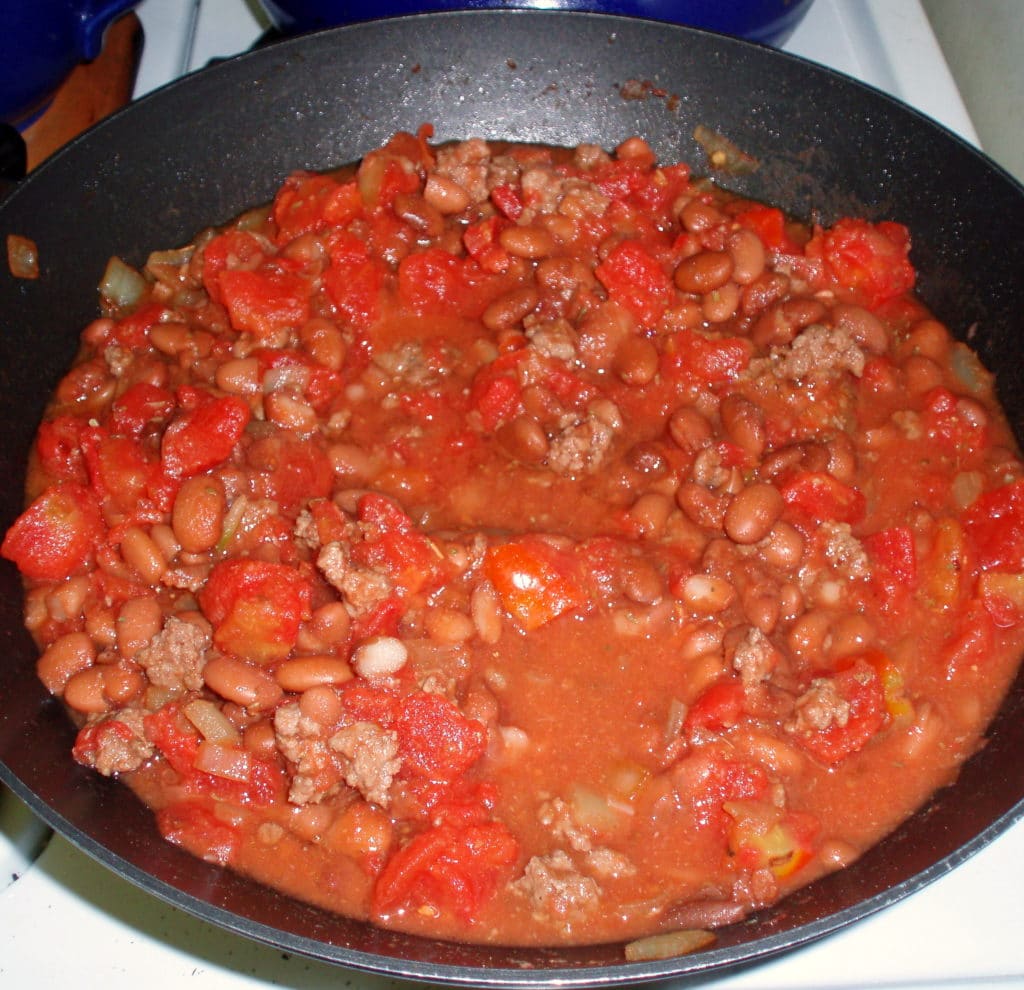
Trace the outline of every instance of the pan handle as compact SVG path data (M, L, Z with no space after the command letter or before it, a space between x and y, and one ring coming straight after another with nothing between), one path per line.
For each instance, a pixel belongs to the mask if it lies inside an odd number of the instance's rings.
M14 126L7 123L0 123L0 202L8 195L19 181L25 177L27 170L27 147L22 135Z

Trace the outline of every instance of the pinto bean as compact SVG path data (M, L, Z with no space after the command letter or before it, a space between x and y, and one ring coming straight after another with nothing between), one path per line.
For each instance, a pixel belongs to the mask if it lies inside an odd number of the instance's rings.
M710 444L712 440L714 432L710 423L704 415L695 408L688 406L682 406L671 415L668 422L668 431L671 438L682 450L694 453Z
M739 286L733 282L727 282L721 286L712 290L702 298L702 312L709 323L722 323L732 318L735 314L739 305L741 296Z
M543 227L527 226L511 226L503 229L499 235L498 240L501 246L513 256L534 260L546 257L553 253L555 246L554 238L551 233Z
M462 643L469 639L475 631L472 618L464 612L451 608L434 608L428 610L425 615L424 622L426 631L429 637L435 642L447 645Z
M663 534L669 517L674 509L674 504L668 496L658 492L646 492L639 497L629 509L627 514L635 529L642 535L656 538Z
M725 499L695 482L684 482L677 491L676 496L677 504L692 521L705 528L721 530L726 509Z
M470 205L470 196L466 189L448 177L435 172L431 172L425 185L423 195L425 202L438 211L441 215L452 215L460 213Z
M719 225L725 221L725 217L718 208L697 198L688 201L683 207L679 215L680 223L690 233L700 233Z
M123 658L131 659L159 633L163 625L163 612L159 602L153 594L127 600L120 608L117 615L116 631L118 651Z
M723 427L729 439L752 457L759 458L764 451L767 441L764 412L757 404L739 394L730 394L723 399L720 406L720 414Z
M215 381L218 387L225 392L236 395L254 395L262 390L262 372L257 358L234 358L226 361L219 365L215 374Z
M283 690L268 671L226 654L214 654L207 662L203 670L203 678L208 687L223 698L250 710L268 710L274 707L283 695Z
M226 497L223 485L217 477L199 475L186 480L178 491L172 510L171 527L184 552L196 554L205 553L214 547L222 536L226 504Z
M126 563L148 584L158 584L167 567L167 562L160 547L145 530L138 526L130 526L124 532L121 539L121 553Z
M541 461L548 455L549 443L544 429L535 417L528 415L522 415L516 417L508 423L502 425L496 432L496 440L514 459L527 463L536 463Z
M88 715L101 714L109 710L111 704L105 693L105 669L101 666L91 666L72 675L64 687L63 697L66 704L76 711Z
M774 485L764 482L756 482L742 489L731 501L724 515L724 526L726 534L736 543L747 545L756 543L766 537L781 515L784 507L784 501L780 492Z
M298 700L301 713L305 716L324 726L331 726L337 723L344 713L344 705L338 692L333 686L326 684L312 686L303 692Z
M766 262L766 252L762 241L753 231L744 228L734 232L727 240L727 249L733 263L732 279L740 285L746 285L754 281L763 273Z
M674 285L682 291L699 295L703 295L722 287L730 280L734 266L733 258L729 253L722 251L703 251L683 259L676 268L673 274Z
M625 339L616 350L612 366L613 371L628 385L640 387L649 384L656 376L659 364L659 355L654 343L647 338L636 336L630 336Z
M861 347L873 354L882 354L887 351L889 342L888 333L879 318L865 308L851 304L841 303L832 307L832 319L835 325L846 330Z
M344 659L328 654L294 658L284 661L274 670L274 678L284 691L300 693L316 686L329 685L340 685L352 679L354 675L349 663Z
M735 589L731 583L722 578L707 574L694 574L686 579L681 588L682 599L689 608L700 615L712 615L723 611L735 600L736 594Z
M37 662L37 674L50 694L61 695L70 678L94 665L96 658L96 646L86 632L70 632L56 639L42 654Z
M493 331L511 328L522 322L523 318L536 308L539 298L539 293L533 285L527 285L512 290L491 302L484 311L481 318L484 326Z

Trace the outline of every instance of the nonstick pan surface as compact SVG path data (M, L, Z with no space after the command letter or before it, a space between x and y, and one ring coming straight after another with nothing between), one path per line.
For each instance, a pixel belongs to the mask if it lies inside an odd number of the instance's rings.
M644 135L664 160L687 160L701 171L705 155L691 135L698 123L722 133L761 164L747 176L720 176L723 184L808 219L830 220L851 213L908 224L923 298L996 371L1001 395L1019 438L1024 432L1024 370L1019 329L1024 306L1024 280L1011 252L1024 240L1024 190L991 162L937 125L869 88L777 51L681 27L599 15L534 11L473 11L369 22L276 44L183 79L105 121L40 167L0 207L0 232L30 236L40 246L42 277L27 283L0 273L0 465L7 482L0 494L0 523L5 529L21 510L25 460L46 398L74 356L79 330L96 315L96 286L110 254L140 265L151 250L187 242L196 231L265 201L293 168L331 168L356 159L394 133L432 122L437 140L479 137L571 145L586 141L612 147L632 134ZM0 778L68 839L133 883L206 920L284 949L359 969L443 983L479 986L608 985L714 971L763 959L829 933L884 907L944 874L1024 815L1024 676L1018 677L980 753L966 765L958 781L855 865L816 883L744 923L722 930L716 947L696 955L650 963L624 964L621 946L550 950L484 948L435 942L377 930L292 901L250 881L192 858L159 838L149 812L122 786L75 765L71 758L73 726L34 677L35 649L22 625L20 578L6 561L0 571Z

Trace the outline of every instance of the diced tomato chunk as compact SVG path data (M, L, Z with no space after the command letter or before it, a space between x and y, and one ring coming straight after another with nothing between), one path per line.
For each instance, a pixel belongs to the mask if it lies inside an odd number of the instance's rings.
M366 539L356 544L352 549L353 558L386 573L400 594L410 594L433 586L443 580L445 565L440 553L430 539L425 536L396 502L385 496L371 493L361 497L357 511L358 518L366 530Z
M230 270L253 270L260 266L266 257L267 245L252 232L235 229L230 229L213 238L203 249L202 254L203 263L202 274L203 284L211 299L221 304L224 300L220 285L220 277L223 272Z
M587 597L572 560L541 539L527 536L517 540L488 549L484 564L485 572L508 611L525 630L530 631L546 624L561 615L581 607L586 603Z
M863 519L866 511L866 499L858 489L844 484L825 472L800 471L796 473L783 483L780 489L786 504L797 517L810 520L816 523L831 521L855 524Z
M432 693L420 692L409 696L403 702L395 724L403 763L403 773L419 775L435 781L452 782L464 774L483 754L486 743L486 735L481 724L475 720L466 718L457 707L443 697Z
M965 512L962 518L964 531L974 550L978 567L982 570L1024 571L1024 481L1016 481L982 495Z
M5 535L0 551L4 557L14 562L25 577L34 580L60 580L70 575L82 572L90 561L96 546L107 531L94 496L90 490L76 483L64 483L45 489L15 521Z
M162 836L168 841L181 847L193 855L213 864L224 866L232 862L241 842L241 834L239 829L217 817L211 808L194 801L182 801L166 806L157 812L157 825Z
M112 403L108 428L115 433L123 433L133 437L139 437L148 426L159 427L168 419L175 407L175 397L169 390L143 381L131 386Z
M761 204L754 204L734 216L736 222L757 234L766 248L785 254L795 254L801 249L788 234L785 216L781 210Z
M639 241L625 240L615 247L603 262L595 268L594 273L607 291L610 298L632 313L643 327L654 327L667 308L672 297L673 288L671 280L660 263L655 258Z
M672 335L666 347L662 362L663 371L670 377L682 377L707 386L720 385L738 378L749 365L754 348L748 339L732 337L707 337L690 330L684 330Z
M277 240L279 244L284 244L304 234L321 231L332 225L344 226L362 213L363 205L357 182L340 183L332 177L320 174L296 173L287 179L278 192L273 205L273 217L278 229Z
M251 417L249 406L239 398L231 395L216 397L192 387L179 390L179 402L189 406L169 424L164 434L161 449L161 459L165 472L175 478L188 478L218 465L228 457L241 437Z
M383 264L371 256L366 242L348 231L342 230L331 233L328 250L330 264L323 274L324 289L341 316L359 330L367 330L377 322L381 314L381 303L387 272Z
M261 338L268 337L283 328L298 327L305 323L310 317L309 285L303 277L295 273L265 267L257 270L224 270L219 277L220 292L233 327L240 332L247 331Z
M294 646L301 622L310 615L311 585L296 569L283 564L244 558L232 558L216 564L199 595L199 605L214 627L214 641L220 649L262 665L284 659Z
M375 918L382 919L403 907L411 909L422 908L454 914L466 922L471 922L505 879L509 876L518 856L518 842L501 822L492 821L464 826L441 824L421 833L391 856L377 880L373 893L371 911Z
M843 715L837 714L825 728L797 732L795 738L802 747L823 764L834 766L863 749L885 724L887 718L884 691L878 671L865 658L858 658L844 669L824 679L830 687L830 691L844 708Z
M398 277L398 293L403 302L418 312L433 312L442 311L447 307L461 307L465 300L464 259L438 248L433 247L406 256L399 264Z
M84 484L89 480L82 448L82 435L88 428L86 421L80 417L66 414L42 421L38 430L35 449L42 469L47 475L58 481L72 481Z
M909 260L910 238L907 228L897 223L885 222L874 224L864 220L843 218L829 230L816 234L805 250L809 256L820 256L823 262L828 285L842 296L875 308L911 290L915 284L916 274Z
M697 699L687 713L684 725L684 733L689 738L702 731L720 733L738 724L744 716L745 695L743 685L737 678L723 678L710 685Z

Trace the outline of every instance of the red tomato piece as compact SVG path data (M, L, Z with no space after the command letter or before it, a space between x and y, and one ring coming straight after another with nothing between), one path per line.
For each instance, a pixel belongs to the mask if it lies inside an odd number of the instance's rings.
M204 287L212 300L219 303L224 302L220 284L220 275L227 270L254 270L262 264L266 256L267 245L251 232L235 229L231 229L213 238L203 250L203 260L202 277Z
M525 630L530 631L546 624L559 616L586 605L587 597L572 559L539 538L527 536L518 540L489 548L484 561L484 571L500 597L505 608Z
M906 598L915 591L918 583L918 570L916 546L913 532L906 526L896 526L863 537L862 543L871 563L871 582L881 601L883 609L891 611L905 602Z
M54 479L60 481L72 481L82 484L88 483L89 478L82 449L82 434L88 429L86 421L75 415L60 415L41 423L36 438L36 451L42 471Z
M874 224L864 220L843 218L819 238L813 238L807 254L819 251L830 283L840 296L863 302L869 308L875 308L911 290L915 284L916 274L909 260L910 238L907 228L897 223L885 222Z
M149 342L148 335L149 330L160 321L167 309L160 303L151 302L143 304L133 313L116 322L110 334L110 342L128 349L138 349L147 347Z
M887 719L885 697L879 673L867 659L859 658L848 667L827 678L836 695L849 706L844 720L836 717L826 728L798 733L795 738L803 748L823 764L834 766L862 749L885 724Z
M671 279L653 255L639 241L627 240L617 245L602 263L595 268L595 275L605 288L610 298L632 313L643 327L654 327L672 300L673 288Z
M0 546L0 554L15 563L26 578L43 581L55 581L83 571L91 559L97 545L104 537L106 529L94 496L89 489L74 483L65 483L48 488L14 521Z
M771 250L786 254L797 254L801 249L790 236L787 230L785 216L781 210L761 204L756 204L735 215L734 219L742 226L756 233L764 245Z
M996 623L983 602L970 601L954 628L952 635L944 645L942 653L945 663L947 678L952 678L962 671L983 666L991 655L995 647L995 633Z
M398 277L398 293L403 302L418 312L436 312L454 308L460 311L465 301L464 260L435 246L425 250L405 256L399 264Z
M846 485L824 472L803 472L794 473L780 488L785 504L800 518L817 522L832 521L854 524L863 519L866 513L866 499L858 489Z
M511 261L507 251L500 244L499 239L500 231L510 224L501 216L493 216L468 226L463 235L463 243L468 253L484 271L493 274L499 274L507 271Z
M164 434L161 449L161 460L165 472L173 478L186 478L199 474L223 462L232 452L248 424L251 414L248 405L236 396L214 397L197 388L183 387L178 392L179 403L185 410L170 423Z
M381 919L401 908L429 908L455 914L466 922L472 921L484 904L511 873L519 852L516 840L501 822L492 821L463 827L450 824L442 824L421 833L391 856L377 880L372 897L371 911L374 918Z
M220 293L233 328L240 332L249 332L258 337L268 337L283 328L302 326L310 317L309 284L306 279L296 273L264 267L253 271L232 269L223 271L219 278Z
M474 377L470 392L469 406L479 414L484 431L492 433L502 424L515 417L522 409L522 390L517 371L523 355L518 350L500 356L481 368Z
M986 424L979 424L961 413L958 403L958 397L945 388L940 387L932 390L926 395L922 415L923 426L928 437L942 444L952 451L966 456L980 450L986 445L988 430Z
M662 363L664 372L673 377L681 375L699 384L711 386L732 381L739 377L749 364L753 351L752 343L744 338L721 338L707 337L689 330L684 330L672 335L666 348Z
M110 499L122 512L134 514L143 501L163 503L170 493L164 482L159 462L151 459L138 440L125 436L110 436L102 427L88 427L81 438L82 450L93 489L101 499Z
M362 199L355 181L340 183L332 177L320 174L296 173L287 179L278 192L273 205L273 217L278 229L276 240L278 244L284 244L304 234L321 231L330 226L344 226L363 213Z
M517 221L522 214L524 207L521 194L521 189L510 184L503 184L492 189L490 198L495 207L507 218L513 222Z
M284 659L294 646L301 622L310 614L311 590L309 582L295 569L283 564L243 558L235 558L220 562L213 569L198 597L201 609L214 626L214 641L219 648L234 655L261 664L267 664Z
M347 682L341 689L342 702L350 715L358 721L373 721L385 728L391 728L401 708L401 698L394 692L374 686L360 679L354 679Z
M687 713L684 724L684 733L689 739L703 731L714 733L721 733L738 724L745 715L745 695L743 685L737 678L723 678L710 685L697 699Z
M371 258L366 242L347 231L338 231L331 235L328 252L331 263L323 274L323 282L326 293L343 318L360 330L367 330L379 320L381 312L381 300L387 272L383 264Z
M373 493L362 496L358 505L357 514L367 538L354 546L352 552L354 559L386 573L399 594L410 594L436 585L443 579L445 571L443 559L434 544L419 530L408 515L391 498Z
M236 853L241 841L239 829L216 816L210 808L193 801L181 801L169 805L158 811L156 816L158 828L164 839L183 848L191 854L211 863L222 866L228 865Z
M328 496L332 489L334 474L322 438L316 434L307 439L280 434L256 440L246 451L247 464L258 474L253 474L253 488L259 495L277 501L281 513L291 517L310 501Z
M435 781L452 782L463 775L483 754L486 744L486 735L482 726L478 721L465 717L457 707L442 696L432 693L418 692L404 699L395 724L403 763L402 774L418 775Z
M176 405L174 395L166 389L144 382L140 382L131 386L112 403L108 425L111 432L124 434L137 438L149 427L159 427L169 418Z
M1024 481L1016 481L981 495L964 513L962 519L964 533L974 549L979 570L1024 571Z

